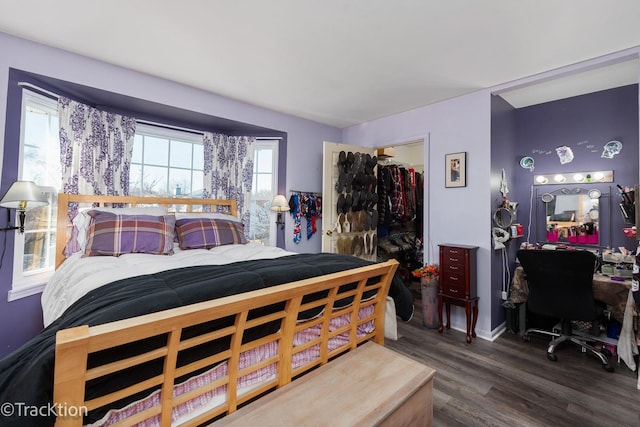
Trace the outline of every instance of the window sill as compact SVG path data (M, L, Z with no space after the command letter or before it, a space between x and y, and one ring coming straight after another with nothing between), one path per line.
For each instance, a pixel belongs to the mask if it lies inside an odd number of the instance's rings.
M8 292L7 301L9 302L24 298L33 295L37 294L42 292L46 284L47 283L39 283L41 284L36 284L28 286L21 287L17 289L13 289Z

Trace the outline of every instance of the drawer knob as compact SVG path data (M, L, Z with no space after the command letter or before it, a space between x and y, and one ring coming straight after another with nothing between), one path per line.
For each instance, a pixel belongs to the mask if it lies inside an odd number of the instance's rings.
M458 290L457 289L449 288L449 292L454 293L458 293Z
M458 270L458 267L454 266L449 266L449 269L454 270Z
M449 276L449 279L455 281L459 280L458 279L458 278L453 276Z
M459 261L458 260L457 258L450 258L450 261L455 262Z

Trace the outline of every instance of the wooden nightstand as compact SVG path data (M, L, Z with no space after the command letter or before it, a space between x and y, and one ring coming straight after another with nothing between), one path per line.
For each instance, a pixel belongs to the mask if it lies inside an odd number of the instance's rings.
M478 301L476 285L477 268L476 255L477 246L446 244L439 244L440 273L440 290L438 294L438 309L439 323L438 332L443 333L443 318L442 314L443 303L446 304L447 316L446 328L450 329L450 318L451 304L464 307L466 315L466 340L469 344L476 335L475 330L478 314Z

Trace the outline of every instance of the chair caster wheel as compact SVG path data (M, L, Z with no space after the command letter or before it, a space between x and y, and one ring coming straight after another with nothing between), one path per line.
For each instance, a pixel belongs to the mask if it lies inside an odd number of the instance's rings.
M615 368L612 366L608 364L603 364L603 369L608 372L614 372Z
M609 357L613 356L612 355L611 351L607 348L603 346L602 350L601 348L601 353L606 356Z
M526 335L523 335L522 337L522 341L528 342L530 341L530 337Z
M558 360L556 355L552 353L547 353L547 358L552 361L554 361L554 362Z

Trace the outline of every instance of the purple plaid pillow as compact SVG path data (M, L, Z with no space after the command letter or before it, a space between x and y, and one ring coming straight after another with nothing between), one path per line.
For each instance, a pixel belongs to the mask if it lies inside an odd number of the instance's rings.
M187 218L176 220L176 228L180 249L207 249L218 246L232 244L245 244L247 241L244 235L244 229L242 223L236 221L212 218Z
M168 255L173 254L173 244L175 219L173 215L156 216L150 215L118 215L114 213L97 211L92 210L87 213L92 218L87 234L87 242L85 251L83 256L95 256L102 255L117 256L129 253L142 253Z

